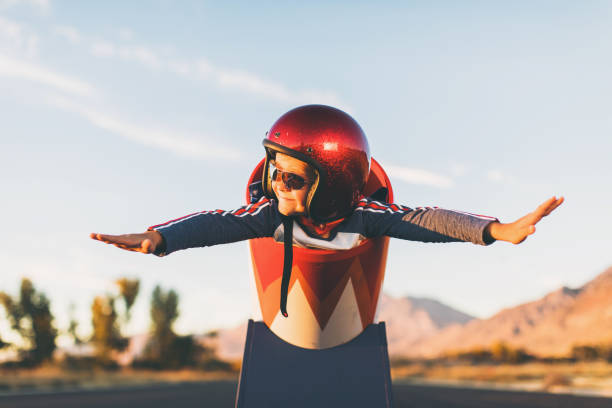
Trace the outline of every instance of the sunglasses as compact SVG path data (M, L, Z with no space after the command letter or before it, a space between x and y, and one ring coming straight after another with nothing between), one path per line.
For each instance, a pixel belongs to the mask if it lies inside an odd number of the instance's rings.
M278 182L282 181L284 187L288 190L300 190L307 184L306 180L302 177L293 173L283 171L271 166L273 171L272 172L272 180Z

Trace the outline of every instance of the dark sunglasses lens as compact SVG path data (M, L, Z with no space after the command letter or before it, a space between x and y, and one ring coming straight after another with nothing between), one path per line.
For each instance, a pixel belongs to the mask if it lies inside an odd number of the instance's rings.
M298 190L302 188L305 184L305 179L293 173L285 172L281 171L275 168L274 168L271 176L272 180L279 182L281 178L285 188L292 190Z
M284 185L291 189L297 190L301 189L304 185L305 184L305 180L301 177L291 173L282 173Z

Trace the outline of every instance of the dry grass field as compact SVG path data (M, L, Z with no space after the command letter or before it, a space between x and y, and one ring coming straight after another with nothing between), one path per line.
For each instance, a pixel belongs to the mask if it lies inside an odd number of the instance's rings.
M504 364L434 364L423 362L421 363L409 363L392 365L392 377L394 382L439 383L449 385L472 386L498 388L509 388L536 391L562 392L608 396L612 397L612 364L605 362L551 363L536 362L516 365Z
M393 364L391 372L394 384L407 383L434 384L464 387L476 387L596 395L612 397L612 364L603 362L559 363L551 364L537 362L517 365L503 364L445 364L426 362ZM191 369L158 371L125 369L114 371L107 371L99 369L85 370L67 370L57 366L50 365L32 369L0 369L0 393L39 391L50 391L141 386L155 384L183 383L221 380L238 381L239 365L234 372L192 370Z
M110 371L98 369L86 370L66 370L56 366L44 366L33 369L0 369L0 393L37 390L35 391L55 391L71 389L82 389L126 387L155 384L197 382L217 380L226 380L237 381L239 372L219 372L188 369L159 371L123 369L115 371Z

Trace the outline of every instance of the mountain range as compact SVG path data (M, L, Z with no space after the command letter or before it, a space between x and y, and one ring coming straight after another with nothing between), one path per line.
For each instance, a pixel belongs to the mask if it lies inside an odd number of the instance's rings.
M443 328L431 336L411 343L409 347L393 347L393 352L397 355L433 357L447 351L490 346L493 342L502 341L514 347L520 347L537 356L566 356L574 345L587 344L612 343L612 268L609 268L588 283L576 289L562 287L537 300L502 310L488 319L473 319L464 324L456 323Z
M486 319L479 319L457 310L433 299L414 297L394 298L383 293L379 304L378 321L386 321L389 354L394 357L433 357L449 351L465 350L477 347L487 347L496 342L503 341L514 347L520 347L537 356L567 356L573 345L612 343L612 267L579 288L562 287L536 300L505 309ZM216 347L220 358L235 360L242 357L246 328L246 323L233 328L218 330L215 336L200 336L201 342Z

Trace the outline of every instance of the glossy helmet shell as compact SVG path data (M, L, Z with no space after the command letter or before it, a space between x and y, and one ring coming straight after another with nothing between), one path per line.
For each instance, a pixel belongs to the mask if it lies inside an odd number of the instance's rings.
M308 105L295 108L281 116L272 126L263 141L266 152L266 160L262 177L264 192L270 198L275 198L269 173L269 162L278 151L310 164L314 168L316 176L308 196L306 206L308 216L315 221L321 223L332 221L344 217L350 213L359 199L369 175L371 158L367 139L359 124L348 114L338 109L323 105Z

